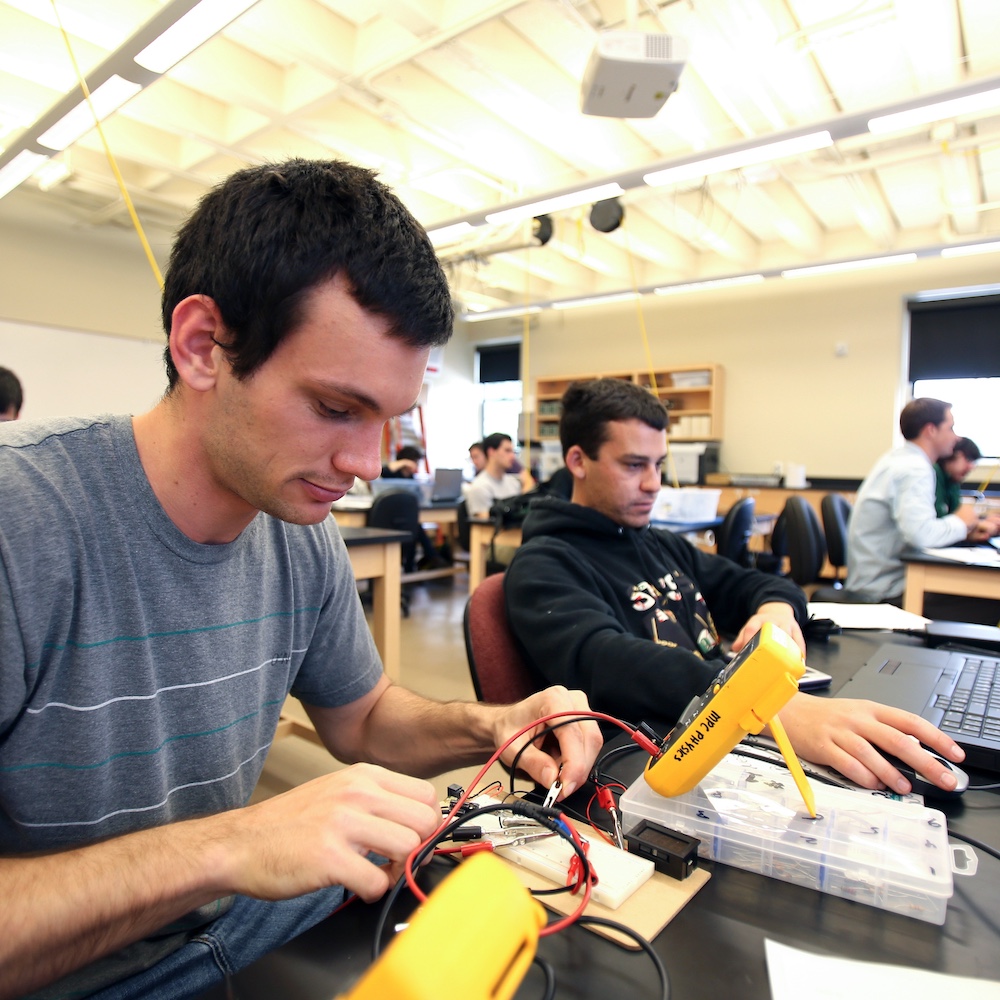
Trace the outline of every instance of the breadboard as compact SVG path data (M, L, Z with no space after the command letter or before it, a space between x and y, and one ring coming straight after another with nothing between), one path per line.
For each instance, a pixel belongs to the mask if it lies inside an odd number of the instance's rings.
M599 881L592 889L592 900L614 911L653 875L653 862L606 843L592 833L589 838L588 858ZM514 847L495 847L495 854L543 877L556 885L566 885L570 863L576 855L569 843L562 837L556 835ZM499 813L478 816L477 823L485 832L500 830ZM494 804L496 800L483 796L475 801L477 805Z

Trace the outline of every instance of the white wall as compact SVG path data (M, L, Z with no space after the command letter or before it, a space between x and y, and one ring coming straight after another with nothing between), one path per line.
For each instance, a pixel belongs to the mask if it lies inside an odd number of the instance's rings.
M138 413L146 411L159 400L166 388L166 377L162 359L162 347L159 343L0 320L0 364L14 371L22 383L25 399L21 414L22 419L110 413Z

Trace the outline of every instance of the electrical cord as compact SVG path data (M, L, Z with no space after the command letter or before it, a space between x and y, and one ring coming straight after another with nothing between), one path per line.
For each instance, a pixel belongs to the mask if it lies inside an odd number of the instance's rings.
M668 973L662 961L648 940L632 928L607 918L589 915L584 915L577 922L577 924L599 926L612 929L634 940L649 957L653 963L658 975L661 986L661 1000L669 1000L670 992L670 982Z

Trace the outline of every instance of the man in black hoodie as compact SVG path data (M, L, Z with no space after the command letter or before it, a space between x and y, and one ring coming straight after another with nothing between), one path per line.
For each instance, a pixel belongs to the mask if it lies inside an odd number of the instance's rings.
M702 552L677 535L649 526L651 511L659 492L666 451L667 414L661 403L645 389L616 378L573 383L563 397L560 434L565 463L574 480L571 502L548 496L534 502L523 527L523 543L506 574L505 593L509 622L530 664L543 680L585 690L594 708L633 722L644 721L670 728L692 698L704 692L724 663L719 633L735 637L730 648L737 653L768 620L789 634L806 651L800 625L807 617L805 595L788 579L743 568L720 556ZM909 734L958 763L965 754L950 738L916 715L866 701L816 698L800 692L782 709L781 718L799 756L834 767L859 784L874 788L883 783L905 794L910 783L876 751L876 745L904 760L945 789L954 787L954 777L911 739Z

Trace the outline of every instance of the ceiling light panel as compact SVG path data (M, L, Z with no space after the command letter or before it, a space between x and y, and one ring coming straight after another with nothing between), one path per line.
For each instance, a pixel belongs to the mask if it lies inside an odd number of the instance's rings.
M142 90L141 85L125 79L117 75L113 76L91 93L89 101L82 99L76 107L38 137L39 144L55 152L64 149L95 127L95 119L102 121Z

